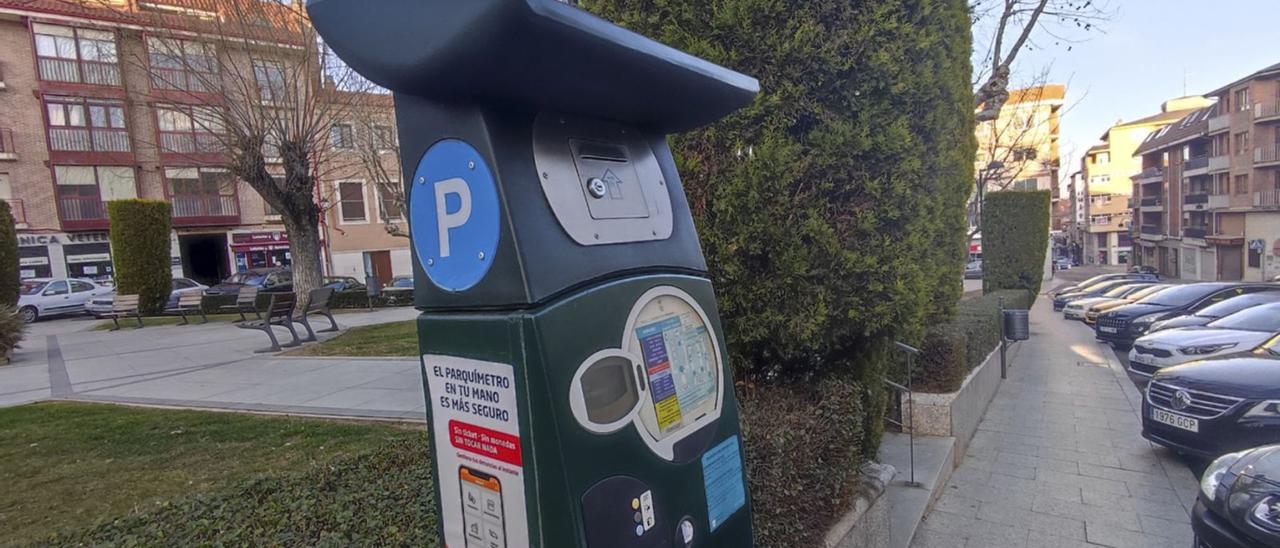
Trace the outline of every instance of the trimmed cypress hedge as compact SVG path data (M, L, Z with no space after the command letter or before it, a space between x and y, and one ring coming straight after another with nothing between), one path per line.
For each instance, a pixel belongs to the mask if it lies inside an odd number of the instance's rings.
M984 290L1021 289L1038 294L1041 288L1048 244L1051 200L1050 190L1038 191L1011 191L987 193L983 207L983 260Z
M1000 342L1001 322L999 314L999 299L1003 297L1005 309L1029 309L1035 300L1030 292L1022 290L1002 290L971 299L960 301L956 316L949 321L932 327L927 331L921 348L922 353L913 370L913 389L923 392L944 393L957 390L970 372L984 361L987 356Z
M19 297L20 279L17 237L14 217L8 203L0 200L0 306L16 306Z
M127 295L139 294L140 311L144 314L157 314L161 312L172 290L172 275L170 253L171 208L169 202L152 200L132 199L107 202L115 281L118 294Z

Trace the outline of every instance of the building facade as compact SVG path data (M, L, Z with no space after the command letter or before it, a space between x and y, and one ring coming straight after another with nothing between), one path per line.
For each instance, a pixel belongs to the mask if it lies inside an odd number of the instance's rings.
M80 3L73 2L0 0L0 199L9 202L18 219L21 277L68 276L109 280L113 272L106 203L116 199L142 198L169 201L173 210L171 255L174 275L211 283L248 268L286 266L291 263L287 236L279 218L252 188L230 175L204 109L219 102L242 100L206 87L231 63L251 64L263 101L272 84L272 64L261 59L233 59L192 32L189 40L172 38L185 17L208 17L187 1ZM337 231L321 245L328 250L376 244L387 250L394 248ZM280 165L267 165L270 173L284 173ZM324 262L333 267L332 254Z
M1089 264L1110 265L1129 264L1134 249L1130 228L1133 223L1133 207L1130 203L1133 189L1130 176L1140 170L1140 159L1133 155L1148 136L1181 119L1197 109L1210 105L1211 101L1202 97L1183 97L1167 101L1162 105L1160 113L1129 122L1117 123L1101 135L1101 142L1088 149L1081 161L1082 176L1087 189L1085 204L1085 235L1083 239L1085 262Z
M1138 149L1142 170L1132 177L1136 195L1135 213L1141 220L1137 232L1142 249L1140 263L1157 267L1166 276L1197 280L1269 280L1280 274L1280 169L1280 63L1266 68L1211 92L1215 105L1191 113L1165 131L1153 135Z
M1045 85L1010 91L1009 98L996 120L979 123L974 131L979 145L974 167L984 181L986 191L1019 190L1056 190L1058 186L1060 115L1065 96L1065 86L1058 84Z

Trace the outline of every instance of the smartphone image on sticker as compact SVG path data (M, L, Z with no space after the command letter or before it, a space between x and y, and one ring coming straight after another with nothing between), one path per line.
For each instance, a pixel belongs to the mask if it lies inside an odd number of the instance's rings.
M506 548L504 513L501 482L495 476L464 466L459 466L460 493L463 512L466 548Z

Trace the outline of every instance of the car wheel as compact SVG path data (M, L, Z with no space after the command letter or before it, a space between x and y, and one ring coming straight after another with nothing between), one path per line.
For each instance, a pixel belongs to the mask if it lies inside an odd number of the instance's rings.
M36 308L31 306L21 308L19 312L24 322L29 324L34 322L39 318L39 314Z

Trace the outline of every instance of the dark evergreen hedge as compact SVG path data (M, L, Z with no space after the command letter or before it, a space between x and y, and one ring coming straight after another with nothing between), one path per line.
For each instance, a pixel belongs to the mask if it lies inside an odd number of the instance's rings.
M161 312L172 290L172 275L170 253L171 208L167 201L134 199L130 200L116 200L107 202L114 273L117 292L124 295L140 295L140 307L143 314L157 314Z
M986 195L983 207L983 222L982 229L984 290L1021 289L1038 294L1042 283L1048 244L1051 200L1050 191L1014 191L994 192Z
M19 264L17 236L15 225L15 219L8 203L0 200L0 305L16 306L19 295Z
M921 347L922 353L913 370L914 389L923 392L945 393L957 390L972 370L982 363L989 354L1000 343L1000 330L999 301L1003 297L1005 309L1029 309L1034 300L1030 292L1022 290L1004 290L986 294L977 298L960 301L957 314L950 321L931 327L926 333Z
M585 8L642 34L760 79L762 93L752 105L715 124L670 138L719 299L729 351L744 408L744 423L777 420L769 432L796 432L772 439L748 432L745 441L757 539L785 539L788 532L807 531L809 536L781 542L796 546L812 545L831 524L831 516L847 507L851 476L830 471L876 455L886 398L880 378L890 363L889 340L919 341L927 318L946 320L959 298L965 250L965 203L973 183L973 99L970 84L970 21L964 0L690 0L675 2L645 0L584 0ZM829 422L860 424L819 435L803 414L750 417L753 412L771 413L767 406L752 406L743 385L785 391L817 381L862 386ZM803 492L832 493L804 509L789 506L765 511L770 503ZM784 469L766 473L756 454L790 455L775 462ZM658 95L654 101L682 100Z

